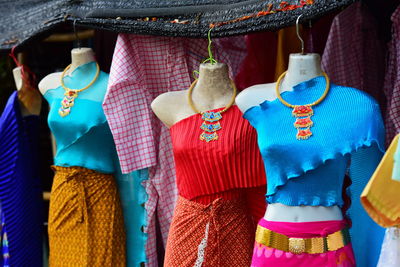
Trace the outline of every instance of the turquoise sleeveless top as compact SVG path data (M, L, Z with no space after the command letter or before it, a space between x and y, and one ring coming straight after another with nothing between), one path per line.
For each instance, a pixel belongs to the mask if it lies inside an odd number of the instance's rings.
M54 161L55 165L64 167L77 166L83 167L105 173L114 173L116 170L116 150L111 132L102 108L102 103L106 92L109 75L101 71L99 76L92 86L85 90L79 93L69 115L62 117L58 113L65 90L60 86L56 88L47 90L43 97L48 101L50 108L48 119L48 124L56 140L57 150ZM63 77L66 87L74 89L78 88L82 88L89 84L94 77L96 72L96 62L91 62L80 66L73 71L71 75Z
M312 136L305 140L296 140L297 129L293 125L295 119L292 115L292 109L284 105L277 99L270 101L265 101L258 106L254 106L245 112L244 116L257 131L259 147L262 155L267 175L267 191L266 198L268 203L280 203L293 206L303 205L322 206L343 205L342 193L343 187L343 181L352 161L352 155L361 149L371 148L369 156L363 158L365 166L375 166L381 155L379 150L383 151L384 129L379 106L372 97L357 89L331 84L330 90L326 98L319 104L313 107L315 113L311 118L314 124L311 128ZM325 89L325 78L321 76L302 83L294 87L292 91L282 93L282 97L288 102L295 105L311 103L317 100L323 93ZM367 182L372 173L363 178Z

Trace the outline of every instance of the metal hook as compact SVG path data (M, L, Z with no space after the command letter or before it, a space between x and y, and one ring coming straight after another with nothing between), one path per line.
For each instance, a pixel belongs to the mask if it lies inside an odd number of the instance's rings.
M296 30L297 36L299 39L301 43L301 53L302 55L306 54L304 52L304 42L299 32L299 20L301 16L302 18L303 14L302 14L300 15L299 15L296 21Z
M76 19L74 19L73 24L73 29L77 43L78 49L82 48L81 47L81 45L79 37L76 30Z

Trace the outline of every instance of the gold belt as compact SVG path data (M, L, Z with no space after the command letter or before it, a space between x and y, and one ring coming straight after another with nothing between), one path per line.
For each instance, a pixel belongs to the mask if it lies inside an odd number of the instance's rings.
M258 224L255 238L257 243L264 245L268 247L277 249L282 251L289 252L296 254L306 253L311 254L324 253L328 251L335 251L347 245L350 241L350 236L347 227L343 229L328 235L325 237L303 238L291 238L285 235L277 233L259 225Z

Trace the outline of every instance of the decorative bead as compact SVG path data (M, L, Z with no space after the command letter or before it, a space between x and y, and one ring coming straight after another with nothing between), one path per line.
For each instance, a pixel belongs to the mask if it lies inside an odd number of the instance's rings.
M204 121L200 128L204 131L211 132L215 132L221 129L221 126L219 122L218 122L214 124L208 124L205 122Z
M297 118L294 124L294 127L297 128L302 128L311 127L313 125L313 121L309 118L311 117L307 117L305 118Z
M64 93L64 97L62 101L61 102L61 106L59 110L59 112L60 116L64 117L70 114L71 108L72 107L74 106L74 101L78 94L76 91L69 90Z
M218 121L223 118L222 117L222 116L220 112L204 112L202 115L202 120L209 122L213 122Z
M210 134L209 134L205 132L203 132L200 136L200 140L208 142L216 140L218 140L218 136L216 132L214 132Z
M70 111L70 107L65 107L67 108L60 107L59 111L59 115L63 117L67 116L68 114L69 116Z
M295 106L292 112L292 115L295 117L299 117L312 116L313 114L313 108L312 110L311 106Z
M72 89L65 86L64 81L63 79L67 70L71 68L71 64L66 67L62 73L60 82L65 91L63 100L61 102L61 108L59 109L59 113L61 117L67 116L70 112L70 108L74 105L74 101L77 96L78 98L78 93L83 91L87 89L92 86L92 85L97 79L99 75L100 71L99 65L96 62L96 72L95 76L91 82L86 86L84 88L78 89Z
M312 134L312 133L308 127L307 129L301 130L303 129L298 129L298 131L296 137L299 140L305 140L309 138Z

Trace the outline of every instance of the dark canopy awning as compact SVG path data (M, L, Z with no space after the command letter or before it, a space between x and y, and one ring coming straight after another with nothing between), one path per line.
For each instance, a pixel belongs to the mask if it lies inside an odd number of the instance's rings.
M266 1L260 0L118 0L111 1L96 0L0 0L0 50L9 49L15 45L22 46L36 38L41 38L50 33L52 29L61 24L71 24L76 19L76 25L119 32L166 36L175 36L197 38L205 38L210 27L214 26L212 36L217 37L229 36L265 30L274 30L294 24L298 15L303 14L301 21L318 18L326 13L348 5L356 0L290 0L284 1L270 0Z

